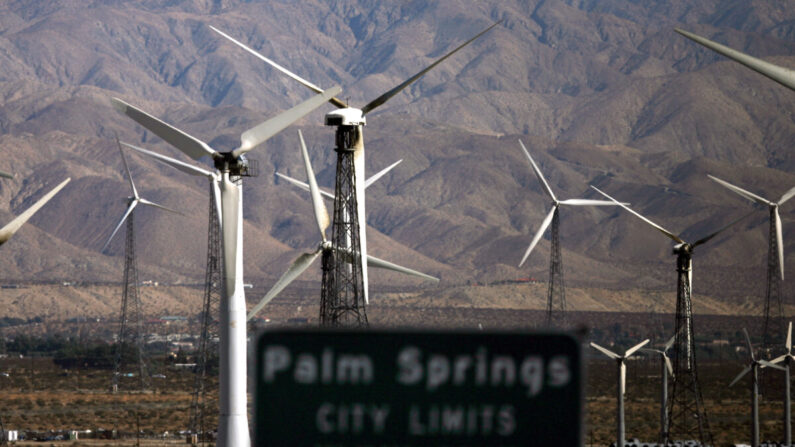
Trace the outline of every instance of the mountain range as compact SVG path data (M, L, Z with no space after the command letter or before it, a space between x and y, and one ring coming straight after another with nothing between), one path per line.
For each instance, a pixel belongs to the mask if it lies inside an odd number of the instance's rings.
M0 5L0 170L16 173L14 180L0 180L0 220L7 221L67 176L72 182L2 249L2 282L39 281L120 282L125 251L122 231L104 254L99 251L123 212L128 189L115 138L188 161L185 156L110 107L110 97L121 98L226 151L235 148L241 132L311 96L310 91L213 33L211 24L323 88L341 84L345 100L361 107L497 20L502 24L433 70L368 117L365 133L369 174L402 158L402 163L367 191L368 246L374 255L441 277L439 286L380 272L370 274L375 300L381 288L405 287L431 297L450 295L446 290L464 285L547 275L549 241L543 239L522 268L516 266L551 205L518 144L522 139L559 198L602 198L588 186L597 186L685 239L697 239L752 210L751 204L706 178L709 173L773 200L795 185L795 93L674 33L677 26L783 66L795 68L795 9L775 0L694 1L542 0L403 2L352 1L132 0L11 0ZM313 249L317 239L308 195L273 176L276 171L304 179L296 129L303 130L320 186L333 190L335 160L333 130L321 124L328 107L319 109L252 152L260 175L245 179L245 279L266 290L300 252ZM567 285L630 291L641 312L654 304L647 291L674 290L675 268L670 241L621 209L562 209L561 236ZM192 178L136 154L128 154L133 176L142 196L185 213L183 217L144 208L135 215L139 277L167 283L200 283L204 276L208 197L206 180ZM695 253L695 291L746 310L761 308L767 253L767 211L760 209ZM782 207L787 271L793 264L795 200ZM317 284L319 268L307 270L304 283ZM795 289L790 273L782 290Z

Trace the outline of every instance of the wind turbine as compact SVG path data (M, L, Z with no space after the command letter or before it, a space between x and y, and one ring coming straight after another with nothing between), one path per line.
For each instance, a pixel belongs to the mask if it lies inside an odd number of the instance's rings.
M564 277L559 239L559 209L560 205L573 206L616 206L612 201L584 199L576 199L558 200L538 167L521 140L518 141L541 185L551 200L552 208L543 221L539 229L534 236L519 265L520 268L524 263L549 226L552 225L547 307L546 327L550 327L552 323L554 299L556 294L559 295L559 304L561 313L565 313L566 308L565 295Z
M245 154L291 124L320 106L327 100L341 91L340 87L334 87L244 132L239 147L229 152L218 152L206 143L116 98L111 99L114 107L193 159L210 156L216 169L218 189L220 208L223 254L224 284L220 308L220 388L219 392L220 410L218 438L218 445L222 447L248 447L250 443L247 415L246 380L246 353L245 296L244 292L242 246L243 242L242 189L242 177L247 175L249 166ZM197 175L205 175L194 171Z
M335 126L338 156L338 165L343 161L340 157L347 152L353 152L353 179L365 179L365 155L362 129L366 123L365 116L400 92L437 65L502 22L498 21L434 62L405 81L370 102L360 109L351 107L345 102L335 97L330 98L329 102L340 109L329 113L325 116L325 124L329 126ZM355 202L356 212L346 212L350 215L355 214L358 221L358 240L353 243L359 247L360 254L360 267L365 304L369 303L366 231L365 194L363 181L353 181L354 196L348 203ZM320 87L302 78L221 31L211 26L211 29L240 47L311 90L317 92L323 91ZM341 200L347 200L342 197L337 198Z
M122 372L123 354L126 344L131 338L137 353L138 385L142 391L146 386L145 374L146 370L143 355L143 335L141 302L138 292L138 280L135 250L134 211L139 204L161 209L178 214L182 213L142 198L139 194L133 180L121 146L117 138L117 143L131 190L132 195L126 198L127 208L100 252L104 252L122 225L126 222L125 261L122 296L120 314L120 322L111 388L114 393L118 391L119 383L123 376ZM128 327L128 323L132 323L132 327Z
M675 28L676 32L688 38L753 70L761 74L790 89L795 90L795 71L764 61L697 35L693 33L685 31L681 29Z
M787 353L771 361L770 363L778 365L779 363L783 363L783 369L785 373L785 389L784 400L785 404L784 413L784 428L785 440L784 445L791 446L792 442L791 431L791 415L790 374L791 366L795 357L792 350L792 322L789 322L785 346Z
M752 372L751 391L751 405L752 409L751 418L751 447L759 447L759 419L758 396L758 371L760 365L777 369L783 370L784 368L767 361L755 358L749 336L746 329L744 328L744 333L748 348L750 360L748 365L741 371L729 385L730 388L748 373Z
M311 165L303 136L299 129L298 132L304 164L313 206L314 215L320 234L321 240L314 252L302 254L292 263L288 269L257 305L252 308L247 317L249 321L263 307L304 271L322 254L325 258L336 253L349 262L354 262L356 258L355 253L350 252L350 247L338 247L326 238L325 232L331 222L322 197L322 192L319 188ZM440 281L436 278L368 255L366 257L368 265L378 268L382 268L434 281ZM303 186L303 184L286 176L281 176L290 181ZM396 163L385 170L391 169Z
M135 151L154 158L158 161L191 175L203 176L209 180L209 188L208 237L207 258L205 276L205 287L201 313L201 326L197 354L197 364L191 408L191 413L189 429L195 434L203 438L207 436L207 431L204 425L205 408L209 384L207 378L209 356L211 351L218 353L217 344L212 343L212 339L218 337L218 325L222 283L221 265L220 222L221 217L220 202L219 173L200 168L160 154L123 142L121 144Z
M41 208L59 192L72 178L68 178L62 182L51 190L30 207L3 227L0 230L0 245L4 244ZM1 176L9 178L14 178L11 174Z
M647 339L627 350L623 356L613 352L593 342L589 345L616 361L617 368L617 441L616 446L625 446L625 433L624 410L624 399L626 379L626 366L625 361L633 354L651 341Z
M674 379L674 370L668 352L675 342L676 334L661 349L645 348L642 351L659 354L661 362L661 384L660 407L660 441L662 444L667 437L668 424L666 407L668 399L668 374Z
M710 179L743 197L751 201L768 207L770 215L769 222L768 253L766 296L764 309L763 344L764 349L769 348L771 344L769 330L771 301L776 300L778 305L779 317L783 319L782 300L780 293L780 282L776 276L780 276L780 280L784 280L784 252L781 220L778 208L795 195L795 186L785 192L777 202L772 202L746 190L708 174Z
M668 407L669 437L675 434L690 439L697 433L702 444L712 444L712 439L698 381L695 354L692 303L692 255L695 248L707 242L747 216L742 217L693 243L688 243L679 236L667 230L641 215L595 187L590 186L595 190L671 239L676 243L672 251L677 257L677 290L675 350L673 391L671 403Z

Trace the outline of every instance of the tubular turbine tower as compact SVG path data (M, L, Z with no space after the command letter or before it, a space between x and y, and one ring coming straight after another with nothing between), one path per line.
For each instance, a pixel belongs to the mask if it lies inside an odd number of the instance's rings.
M24 223L62 189L71 179L67 178L33 205L17 217L0 229L0 246L5 243L21 228ZM2 420L2 415L0 412L0 446L8 445L8 441ZM9 178L13 178L13 175L0 170L0 177ZM2 332L0 332L0 340L4 341Z
M365 156L363 136L363 129L366 123L366 115L399 93L437 65L499 24L496 22L400 84L360 108L351 107L335 96L327 100L339 109L325 115L325 125L336 127L335 137L337 157L334 215L332 242L342 247L349 247L359 266L353 266L331 254L323 254L323 276L321 314L321 324L333 326L341 325L366 326L367 322L364 307L369 301L365 200ZM216 28L210 27L216 32L314 92L322 92L321 88L295 74Z
M215 168L214 173L162 156L158 159L187 174L210 177L220 212L223 288L220 301L219 348L219 394L220 408L217 446L222 447L246 447L250 445L249 425L247 420L246 375L246 316L243 274L243 227L242 188L243 178L250 174L250 165L245 155L253 149L316 108L341 91L340 87L334 87L323 93L317 95L286 111L242 133L239 148L226 152L217 151L204 142L117 98L111 99L115 108L193 159L210 156Z
M692 297L692 256L695 248L707 242L722 232L749 215L747 214L705 237L693 243L688 243L679 236L667 230L641 215L595 187L590 186L595 190L676 242L673 251L677 258L677 295L674 351L674 378L668 404L668 438L662 442L681 441L698 439L702 445L714 445L697 375L693 322Z

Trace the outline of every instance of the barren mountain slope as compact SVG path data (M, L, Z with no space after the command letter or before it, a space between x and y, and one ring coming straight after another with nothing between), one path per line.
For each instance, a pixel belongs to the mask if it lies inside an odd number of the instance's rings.
M440 294L448 285L546 275L549 244L543 240L521 270L517 264L550 205L516 140L523 139L559 198L599 198L588 186L595 185L691 241L752 210L750 204L706 179L710 173L774 200L795 184L795 94L674 34L677 25L788 67L795 67L795 10L773 0L647 2L601 1L377 2L178 1L31 1L8 1L0 7L0 168L17 176L0 182L0 217L6 222L67 175L74 181L2 250L3 280L119 281L123 259L123 229L105 254L98 253L125 208L123 200L129 192L113 137L188 160L109 106L109 97L120 97L227 151L235 147L241 132L310 96L310 91L219 37L207 27L213 24L320 86L343 85L342 97L359 107L408 77L494 21L503 19L500 26L432 71L369 117L365 133L368 174L403 158L399 166L368 190L367 205L373 254L442 277L442 284L426 292ZM673 289L674 267L670 241L622 210L562 209L561 239L568 283L582 287ZM266 289L299 253L314 249L318 240L306 194L274 178L276 171L304 179L294 127L252 152L261 174L245 181L246 280ZM207 183L131 153L132 174L143 196L186 213L185 217L144 209L135 215L140 278L172 282L202 282L206 244ZM761 209L696 252L696 289L708 290L714 299L744 304L762 294L768 215ZM320 125L326 106L300 121L321 186L334 188L333 131ZM418 281L378 271L371 276L376 296L379 286L425 287ZM782 208L788 265L794 265L791 237L795 201ZM305 278L318 279L319 266ZM795 290L789 278L783 290Z

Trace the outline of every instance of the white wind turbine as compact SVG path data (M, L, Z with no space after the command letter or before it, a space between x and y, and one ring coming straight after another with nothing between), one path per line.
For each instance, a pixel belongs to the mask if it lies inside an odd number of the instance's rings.
M365 179L365 155L362 129L366 123L365 115L380 106L403 90L437 65L502 22L498 21L451 51L405 81L370 102L360 109L351 107L345 102L335 97L330 98L329 102L339 109L328 113L325 117L325 125L337 127L337 140L346 142L346 149L353 150L355 179ZM359 234L359 245L361 253L361 267L365 304L369 303L367 258L365 198L364 182L356 181L355 186ZM211 26L211 29L251 54L313 91L318 92L323 91L320 87L304 79L223 32Z
M556 275L562 275L562 265L558 235L559 221L559 209L561 205L570 206L616 206L612 201L585 199L575 199L559 200L555 195L527 149L521 140L518 141L541 185L551 200L552 207L534 236L518 266L521 267L550 225L552 225L552 232L550 256L551 260L550 264L548 297L547 298L547 326L551 325L553 302L556 286L563 287L556 280ZM565 310L565 299L564 290L559 291L562 298L561 308Z
M687 242L679 236L665 229L631 209L595 187L590 186L595 190L674 241L673 253L677 256L677 292L674 352L674 368L675 372L673 394L668 410L668 437L698 435L702 443L711 443L711 434L708 427L707 416L699 388L695 358L695 345L692 304L692 256L695 248L707 242L750 214L745 215L714 232L692 243ZM679 406L684 408L674 408Z
M613 352L593 342L589 345L616 361L617 368L617 441L616 446L625 446L624 398L626 381L626 360L633 354L651 341L647 339L632 347L625 352L623 356Z
M782 368L785 372L784 405L784 432L785 438L784 445L789 446L792 444L791 427L791 396L790 391L791 387L790 378L791 365L795 359L792 348L792 322L789 322L787 335L785 344L786 352L787 353L771 361L772 364L777 364L784 363Z
M764 311L764 321L762 338L763 342L763 349L769 348L770 334L770 309L771 301L777 300L780 314L782 312L780 290L780 282L776 277L778 273L782 282L784 278L784 253L782 229L779 207L795 196L795 186L785 192L777 202L770 201L748 191L708 174L710 179L752 202L768 207L769 215L768 255L766 293Z
M25 211L10 222L0 229L0 245L4 244L41 208L61 190L72 178L68 178L62 182L51 190ZM2 176L9 178L14 178L10 174Z
M241 177L248 173L248 164L245 154L291 124L323 104L342 90L338 87L334 87L244 132L239 147L229 152L219 152L204 142L116 98L111 101L117 109L182 152L195 160L209 155L214 162L217 178L211 180L217 187L220 200L223 256L224 284L220 307L220 389L219 393L220 409L218 443L219 447L246 447L250 445L249 427L247 417L246 372L246 312L243 276L242 185ZM196 175L207 175L194 170ZM191 171L183 166L183 171Z
M768 207L770 214L770 233L775 235L775 240L769 240L770 248L775 243L777 246L777 254L780 276L783 281L784 278L784 257L783 246L782 225L779 211L779 207L792 198L795 194L795 186L783 194L777 202L772 202L746 190L731 184L714 176L708 175L709 178L741 196L751 201Z
M795 71L764 61L697 35L693 33L685 31L681 29L675 28L676 32L733 60L765 76L790 89L795 90Z
M735 378L728 386L731 387L750 372L752 373L751 390L751 405L752 409L751 416L751 447L759 447L759 419L758 396L758 372L760 365L766 367L783 370L785 368L761 359L756 359L753 353L753 349L746 328L743 329L749 353L749 363Z
M661 360L661 383L660 406L660 440L663 441L667 439L667 429L668 427L666 407L668 399L668 374L674 379L674 372L671 360L668 354L676 339L676 334L661 348L663 349L645 348L642 351L658 354Z
M327 250L339 253L350 262L354 262L357 256L350 252L350 247L336 247L326 237L325 232L330 224L330 219L322 197L323 193L319 188L310 162L307 149L300 129L298 132L306 175L308 179L308 188L310 192L313 206L314 215L320 234L321 240L314 252L301 254L255 307L250 310L247 319L250 320L261 309L314 262L320 254ZM369 266L395 271L433 281L439 281L438 278L379 259L368 254L366 260ZM303 188L303 183L286 176L281 176L289 181L294 183ZM381 172L387 171L397 164L396 163ZM377 180L381 175L372 180ZM335 197L329 194L332 199Z
M118 140L117 142L125 170L131 190L132 195L126 198L127 208L118 223L102 248L99 252L104 252L118 231L139 204L157 208L176 214L182 214L182 213L167 207L158 204L141 197L138 192L133 180L123 151Z

